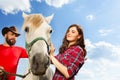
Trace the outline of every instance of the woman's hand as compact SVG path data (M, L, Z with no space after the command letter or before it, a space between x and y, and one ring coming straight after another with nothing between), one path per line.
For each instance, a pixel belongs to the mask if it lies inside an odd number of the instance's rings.
M50 55L54 55L55 48L53 44L51 42L50 49Z
M1 66L0 67L0 75L4 74L3 73L4 68Z

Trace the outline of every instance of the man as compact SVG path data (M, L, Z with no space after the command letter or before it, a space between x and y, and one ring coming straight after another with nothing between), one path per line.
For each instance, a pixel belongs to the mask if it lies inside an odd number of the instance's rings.
M2 71L2 69L8 72L13 73L15 74L16 72L18 63L20 58L28 58L28 56L26 50L24 48L16 46L14 46L16 42L17 37L21 35L19 34L17 28L14 26L10 26L12 27L4 27L2 30L2 35L4 36L5 42L2 44L0 44L0 80L3 80L4 75ZM7 80L15 80L15 76L7 75Z

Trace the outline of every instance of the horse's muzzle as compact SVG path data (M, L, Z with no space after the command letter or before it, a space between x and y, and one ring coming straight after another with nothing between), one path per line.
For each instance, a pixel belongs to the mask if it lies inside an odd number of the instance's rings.
M34 55L32 59L31 70L34 75L43 75L47 72L46 71L50 64L50 60L48 56L44 56L39 53L35 54L37 55Z

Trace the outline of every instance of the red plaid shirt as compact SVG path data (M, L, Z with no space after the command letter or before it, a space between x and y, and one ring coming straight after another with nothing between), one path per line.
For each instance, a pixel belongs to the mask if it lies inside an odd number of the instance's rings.
M56 69L53 79L54 80L74 80L74 77L77 73L81 67L84 63L84 52L82 48L78 46L73 46L68 49L63 53L61 54L57 54L59 55L55 56L58 60L60 62L67 67L68 72L70 76L70 78L68 79L65 78L63 74L62 76L62 73L61 73Z

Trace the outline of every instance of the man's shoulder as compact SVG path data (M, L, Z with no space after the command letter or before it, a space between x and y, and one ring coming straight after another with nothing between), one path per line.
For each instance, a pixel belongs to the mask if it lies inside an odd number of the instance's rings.
M13 46L14 48L21 49L26 49L24 47L18 46Z
M1 47L3 44L0 44Z
M0 47L4 47L3 44L0 44Z

